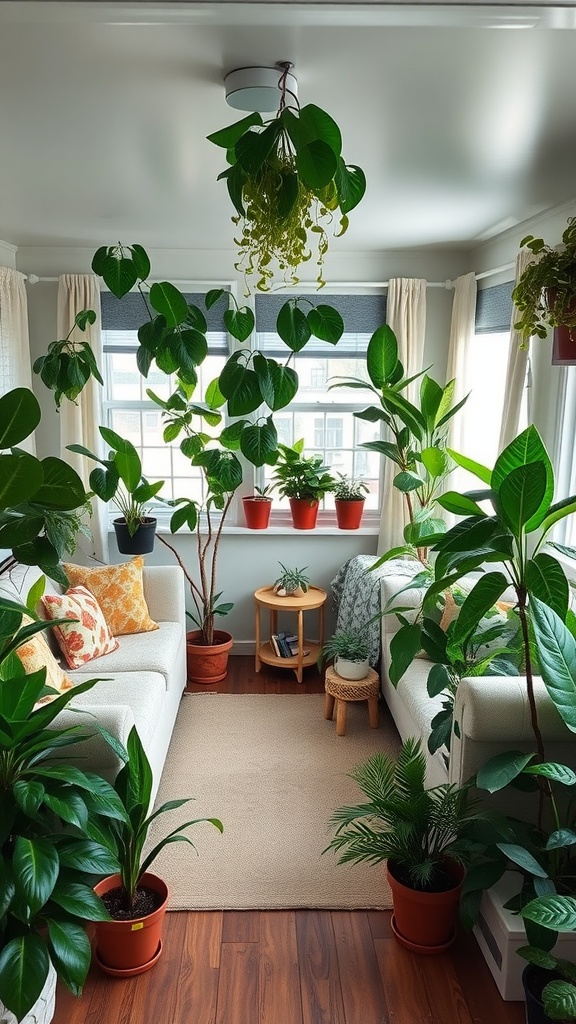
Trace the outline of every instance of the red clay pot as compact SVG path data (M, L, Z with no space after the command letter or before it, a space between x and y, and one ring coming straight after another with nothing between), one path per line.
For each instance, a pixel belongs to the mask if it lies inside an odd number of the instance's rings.
M98 963L105 972L115 974L120 970L125 977L139 974L149 969L156 963L160 953L163 924L169 894L167 885L162 879L151 873L144 873L141 884L161 894L162 904L157 910L147 916L130 920L95 921L95 940ZM121 885L121 875L115 874L104 879L93 888L99 896Z
M315 528L318 514L319 504L317 500L289 498L292 520L293 525L295 529L308 530Z
M187 679L188 683L208 685L218 682L226 677L229 653L233 643L233 637L228 633L221 630L214 630L214 645L207 646L199 642L201 634L199 630L193 630L186 633L187 667Z
M351 500L335 499L335 504L337 524L339 529L353 530L359 528L361 523L365 501L365 499Z
M242 498L246 525L248 528L258 530L266 529L269 524L272 503L271 499L266 498L248 497Z
M392 925L395 936L401 944L415 952L430 954L443 952L453 943L456 933L461 888L466 869L454 862L447 862L447 869L455 885L446 891L440 892L423 892L409 888L394 877L394 863L387 865L387 879L392 891L394 911Z
M565 326L561 326L554 329L551 364L560 366L576 364L576 330L572 330Z

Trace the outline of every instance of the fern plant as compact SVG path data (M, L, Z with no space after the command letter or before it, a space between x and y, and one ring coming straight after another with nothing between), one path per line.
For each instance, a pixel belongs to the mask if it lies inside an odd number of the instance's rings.
M393 864L395 877L409 888L422 891L441 891L449 885L445 868L447 859L466 865L470 862L478 846L474 839L477 823L486 817L475 812L475 800L470 796L470 784L460 787L448 783L426 790L426 762L419 740L407 738L396 758L379 752L352 770L350 776L358 785L367 799L365 803L338 808L329 819L336 831L328 847L339 853L339 863L357 862L380 863L387 860Z

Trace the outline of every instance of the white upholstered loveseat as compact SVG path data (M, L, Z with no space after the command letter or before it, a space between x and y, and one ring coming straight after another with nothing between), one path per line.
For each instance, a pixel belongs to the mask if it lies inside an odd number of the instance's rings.
M184 576L179 566L143 566L144 594L150 615L160 628L156 630L117 637L120 646L113 652L92 660L80 669L65 669L72 680L80 682L93 678L101 680L92 689L73 698L71 705L56 717L54 727L81 725L89 738L66 749L70 756L81 767L95 772L112 782L121 764L119 758L94 727L95 720L125 745L132 725L136 726L152 768L154 781L152 800L156 794L186 679L185 636L186 625ZM38 568L19 566L9 574L0 575L0 594L19 600L24 599L31 585L40 574ZM48 592L59 592L58 586L48 579L46 588Z

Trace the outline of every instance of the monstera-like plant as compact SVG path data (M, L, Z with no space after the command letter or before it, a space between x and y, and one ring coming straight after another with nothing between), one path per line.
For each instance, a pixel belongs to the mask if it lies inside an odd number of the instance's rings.
M338 234L343 234L348 226L348 215L362 199L366 186L365 175L360 167L346 164L342 156L342 139L339 127L330 115L313 103L300 107L286 86L289 64L279 68L279 109L272 119L265 120L256 112L208 136L209 141L225 150L229 165L218 177L225 180L236 213L232 221L239 227L237 269L243 272L247 283L250 275L257 274L256 288L269 291L276 267L286 283L297 284L298 267L312 257L313 247L317 250L318 286L324 286L323 264L329 245L328 230L335 220Z

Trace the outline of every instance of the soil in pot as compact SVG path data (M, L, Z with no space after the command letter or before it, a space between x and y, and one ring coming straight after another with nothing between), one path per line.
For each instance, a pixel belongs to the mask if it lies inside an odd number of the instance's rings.
M149 553L154 550L155 536L157 522L156 518L146 516L132 537L130 534L124 518L120 518L113 520L113 524L115 532L118 549L121 554L144 554Z
M399 942L413 951L429 954L442 952L450 947L456 936L461 886L465 875L465 869L455 862L447 861L445 873L440 883L444 888L431 892L427 892L416 890L405 884L401 871L390 861L387 866L387 877L392 891L394 911L393 922L393 931Z
M233 639L230 634L222 630L214 630L214 644L210 646L201 643L201 634L199 630L193 630L186 634L187 642L186 646L187 654L187 684L193 684L210 685L226 678L229 654L233 644Z
M258 530L267 528L269 524L272 504L271 500L267 498L247 497L242 499L245 519L247 528Z
M131 915L105 922L95 922L95 940L98 962L104 971L112 973L122 972L127 976L140 973L151 968L157 960L161 944L163 923L168 899L168 888L163 880L151 873L145 873L141 879L142 899L145 908L135 917ZM105 902L108 897L112 902L112 906L122 902L121 897L117 892L121 884L120 875L114 875L104 879L95 886L95 891ZM154 910L147 909L155 903Z

